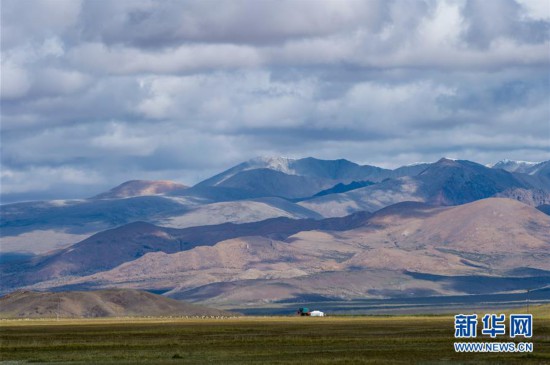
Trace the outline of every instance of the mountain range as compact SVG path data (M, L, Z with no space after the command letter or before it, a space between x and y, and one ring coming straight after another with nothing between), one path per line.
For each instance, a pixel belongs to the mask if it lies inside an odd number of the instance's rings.
M422 163L391 170L366 165L362 166L346 160L322 160L307 158L295 160L284 158L256 158L227 170L190 188L182 184L163 181L129 181L89 199L29 202L1 205L2 253L22 252L39 254L75 243L95 233L136 221L143 221L168 227L179 228L229 222L240 223L257 221L277 217L318 219L345 215L358 211L372 211L403 201L416 201L445 205L459 204L493 196L514 198L535 207L550 203L550 162L531 163L527 172L514 172L518 168L510 161L497 163L491 168L471 162L442 159L434 163Z
M2 238L0 257L1 292L6 293L16 289L35 290L86 290L110 288L129 288L147 290L170 297L230 308L294 301L315 297L323 300L481 294L506 292L550 286L550 161L535 163L504 161L488 166L469 161L448 159L402 167L392 170L340 160L257 158L238 165L190 187L176 182L133 180L88 199L18 203L0 206Z

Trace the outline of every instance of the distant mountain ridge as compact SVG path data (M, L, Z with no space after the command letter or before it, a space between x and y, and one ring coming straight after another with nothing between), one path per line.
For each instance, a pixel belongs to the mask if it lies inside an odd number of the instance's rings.
M539 195L530 196L525 202L532 202L533 207L542 204L550 198L550 184L543 191L544 182L536 176L512 173L499 169L492 169L473 162L462 160L452 160L444 158L435 163L431 164L416 176L385 180L377 184L339 194L333 194L307 200L298 204L326 216L344 216L356 211L374 211L402 201L417 201L435 205L457 205L503 194L514 189L520 189L524 191L537 191ZM521 194L516 196L521 199Z
M393 178L418 174L428 166L423 164L407 166L392 170L366 165L359 165L344 159L336 160L321 160L310 157L300 159L278 158L267 158L263 157L250 160L229 169L196 185L186 193L191 194L200 189L208 187L227 188L245 191L249 194L260 194L264 196L275 196L292 199L309 197L319 192L330 188L340 183L348 184L354 181L367 181L378 182L388 178ZM250 197L258 197L254 195Z
M495 168L488 168L470 161L443 159L434 163L419 163L391 170L367 165L363 166L343 159L337 160L274 158L263 157L246 161L191 187L173 182L131 180L90 199L17 203L0 206L2 237L1 252L41 253L79 242L85 236L132 222L141 221L168 227L181 228L230 222L245 223L280 217L296 219L311 218L318 219L347 215L359 211L373 211L403 201L418 201L439 205L455 205L493 196L512 198L533 206L550 203L550 161L523 165L528 173L509 172L505 169L517 169L510 161L495 164ZM374 182L369 186L359 186L366 181Z
M488 166L496 169L501 169L505 170L509 172L516 172L529 174L537 170L536 166L542 163L539 162L517 161L506 159L498 162Z

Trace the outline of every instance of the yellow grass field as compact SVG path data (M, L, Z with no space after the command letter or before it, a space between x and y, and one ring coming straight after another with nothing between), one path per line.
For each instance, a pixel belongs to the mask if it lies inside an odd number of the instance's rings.
M318 318L302 317L244 317L219 319L177 318L147 318L32 320L0 320L1 360L13 364L30 362L71 364L96 363L139 364L143 363L166 364L184 363L197 364L368 364L450 363L477 364L517 363L534 364L550 363L550 314L546 307L534 308L534 337L527 341L534 342L534 351L530 353L455 353L453 345L454 325L453 316L383 316L375 317L345 316ZM508 336L501 336L494 340L478 334L476 341L513 341ZM528 340L515 338L514 343Z

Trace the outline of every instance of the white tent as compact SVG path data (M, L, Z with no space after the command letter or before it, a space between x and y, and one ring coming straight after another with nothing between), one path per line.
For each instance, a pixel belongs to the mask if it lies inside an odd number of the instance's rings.
M322 317L325 316L324 312L318 311L319 310L315 310L311 312L310 311L310 316L318 317Z

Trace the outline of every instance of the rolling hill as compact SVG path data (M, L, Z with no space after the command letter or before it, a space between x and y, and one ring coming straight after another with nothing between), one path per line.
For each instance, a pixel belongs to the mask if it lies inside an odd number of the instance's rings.
M513 200L490 198L455 207L439 207L418 203L402 203L385 208L372 215L347 217L341 220L303 221L288 220L286 233L273 235L274 220L267 226L246 225L233 237L213 236L211 243L187 247L183 250L149 252L136 259L132 258L107 270L101 270L86 276L63 273L48 276L42 271L35 272L35 284L28 288L78 288L87 289L118 286L161 291L171 297L231 307L247 303L253 305L284 300L297 300L305 296L345 299L427 295L448 295L489 293L513 291L529 286L542 286L550 283L550 236L550 217L531 207ZM61 259L76 262L67 252L45 262L50 265ZM133 241L127 235L118 242L139 242L143 235L137 233ZM93 243L83 256L101 251ZM313 225L297 227L297 222Z
M215 203L190 197L152 196L128 197L130 198L90 199L71 201L27 202L0 206L2 239L0 253L12 252L42 254L52 250L65 248L101 231L138 221L178 228L207 225L230 222L235 223L253 222L278 217L299 218L323 218L319 214L286 200L278 198L263 198Z
M17 291L0 298L0 318L86 318L109 317L178 316L234 316L235 314L203 306L183 302L142 291L127 289L108 289L106 290L79 292L47 292Z
M323 217L317 213L281 198L258 198L254 199L222 202L200 205L180 215L176 215L156 222L162 226L176 228L183 228L206 225L212 225L226 223L246 223L255 222L272 218L281 217L296 219L312 218L315 219L322 219Z
M158 252L173 253L194 248L198 246L209 246L231 238L257 235L274 239L284 239L291 235L301 231L323 229L340 231L358 227L368 219L369 214L361 212L348 217L319 220L309 219L296 220L287 218L274 218L258 222L238 224L228 223L216 225L192 227L183 229L166 228L143 222L137 222L101 232L67 248L48 254L35 257L28 261L1 265L0 268L3 278L1 285L2 291L6 292L13 287L64 276L73 275L82 276L113 268L128 261L134 260L150 252Z
M2 235L2 252L27 252L40 254L52 250L62 248L80 241L84 238L101 231L136 221L146 221L155 222L173 216L180 216L197 204L190 200L179 200L162 196L140 196L121 199L91 199L17 203L0 206L0 213L2 217L0 224Z

